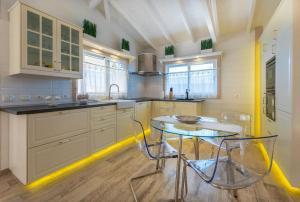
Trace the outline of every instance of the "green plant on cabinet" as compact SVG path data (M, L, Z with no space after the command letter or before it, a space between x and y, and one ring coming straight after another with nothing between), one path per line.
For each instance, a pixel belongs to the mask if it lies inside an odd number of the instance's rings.
M123 38L122 41L122 45L121 49L123 50L130 51L130 48L129 41L128 41Z
M96 37L97 33L97 26L96 24L89 21L85 19L83 22L83 33L87 34L91 36Z
M173 45L165 47L165 56L170 56L174 55L174 46Z

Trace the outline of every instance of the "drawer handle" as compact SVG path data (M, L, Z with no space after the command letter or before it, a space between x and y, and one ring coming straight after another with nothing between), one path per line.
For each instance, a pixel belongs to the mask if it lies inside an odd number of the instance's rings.
M71 141L70 139L67 139L59 141L59 144L63 144L67 143Z

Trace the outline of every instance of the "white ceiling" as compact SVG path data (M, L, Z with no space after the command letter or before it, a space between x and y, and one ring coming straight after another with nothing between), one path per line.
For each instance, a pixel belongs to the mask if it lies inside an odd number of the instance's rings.
M196 43L201 39L209 37L216 41L223 37L245 31L250 31L251 28L264 25L267 23L281 0L88 0L91 9L98 9L107 19L116 21L121 26L141 44L156 49L160 46L180 43L186 41L192 41Z

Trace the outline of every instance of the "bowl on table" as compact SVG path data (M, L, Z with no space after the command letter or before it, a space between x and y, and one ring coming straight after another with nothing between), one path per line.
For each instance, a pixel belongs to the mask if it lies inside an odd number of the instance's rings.
M196 116L176 116L178 115L175 116L178 121L183 123L190 124L194 124L198 122L201 118L202 117Z

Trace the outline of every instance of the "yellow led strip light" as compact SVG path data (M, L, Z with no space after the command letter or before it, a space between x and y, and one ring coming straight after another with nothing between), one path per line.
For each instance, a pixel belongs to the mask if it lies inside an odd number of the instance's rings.
M83 159L69 165L52 173L41 178L27 185L26 186L27 189L36 189L55 181L56 180L84 167L90 164L95 161L100 159L104 157L129 145L137 142L137 139L141 139L144 135L140 134L139 135L131 137L115 144L106 148L87 157ZM149 129L145 131L146 135L150 133L150 129Z

